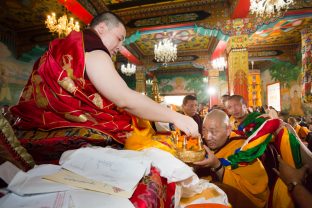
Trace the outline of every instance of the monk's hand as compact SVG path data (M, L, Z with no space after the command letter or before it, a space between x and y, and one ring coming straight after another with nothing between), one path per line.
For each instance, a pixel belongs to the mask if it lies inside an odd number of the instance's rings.
M259 118L272 119L272 117L268 114L261 114L261 115L256 118Z
M284 161L282 160L280 156L278 156L279 164L279 170L278 170L274 168L273 169L276 173L286 185L292 182L303 183L304 183L305 180L307 175L308 170L308 166L306 165L300 168L301 169L296 169L290 166Z
M284 124L286 123L282 121L284 120L278 119L280 120L280 124L276 131L272 133L276 136L277 136L281 130L285 127L287 128L288 127Z
M197 123L195 122L193 118L190 117L185 115L179 114L173 121L175 126L182 131L188 136L195 137L199 136L198 127Z
M203 146L207 154L204 160L198 162L194 162L193 164L198 166L205 167L216 167L220 165L220 161L218 159L210 149L205 145Z

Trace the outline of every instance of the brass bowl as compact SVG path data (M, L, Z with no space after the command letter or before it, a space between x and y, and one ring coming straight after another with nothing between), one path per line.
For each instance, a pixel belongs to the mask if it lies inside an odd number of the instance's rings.
M185 150L185 149L183 150L177 150L177 157L181 160L186 163L191 163L201 161L205 158L205 155L206 153L204 149L197 151Z

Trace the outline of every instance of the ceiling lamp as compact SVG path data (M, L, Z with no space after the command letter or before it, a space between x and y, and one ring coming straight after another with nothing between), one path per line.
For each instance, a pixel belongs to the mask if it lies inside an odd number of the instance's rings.
M177 45L172 43L172 42L170 39L166 38L162 40L154 47L155 60L158 62L163 62L165 66L168 62L172 62L176 60L177 58Z
M48 15L46 20L45 22L46 26L50 31L50 32L54 33L54 32L58 33L59 38L60 37L64 37L68 35L72 30L79 31L80 31L80 27L78 22L77 20L74 24L74 19L72 18L71 17L68 21L67 15L64 15L57 20L56 19L55 13L52 13L52 16Z
M136 65L128 63L126 66L123 64L121 66L121 72L127 76L130 76L136 72Z
M251 0L250 10L251 14L255 14L258 16L263 17L267 16L268 17L278 16L282 15L282 11L286 11L290 5L294 3L293 0Z
M152 84L152 80L151 79L147 79L146 81L146 85L151 86Z
M224 58L225 57L220 57L218 58L217 58L212 61L212 65L214 69L218 69L220 71L224 71L225 67L226 67L227 63Z

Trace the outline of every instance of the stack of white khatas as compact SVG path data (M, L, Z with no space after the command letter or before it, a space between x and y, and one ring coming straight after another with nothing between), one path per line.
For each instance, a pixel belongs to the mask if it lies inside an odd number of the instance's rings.
M60 160L60 165L39 165L27 172L18 171L9 164L5 163L0 166L0 177L8 183L8 192L4 197L0 198L0 207L30 207L34 208L45 207L66 208L71 207L80 208L90 207L94 208L101 207L117 207L130 208L134 207L129 199L135 190L137 185L144 175L148 175L152 166L156 167L159 171L161 176L166 178L169 183L176 182L175 203L175 207L183 207L190 204L207 203L218 203L228 205L228 201L224 192L216 186L204 180L200 180L190 167L167 152L155 148L151 148L140 151L124 150L116 150L111 148L93 147L88 147L64 152ZM188 201L187 204L180 204L180 199L193 196L198 195L194 200ZM208 189L214 189L217 194L208 198L203 193ZM16 175L13 177L8 177L8 175Z

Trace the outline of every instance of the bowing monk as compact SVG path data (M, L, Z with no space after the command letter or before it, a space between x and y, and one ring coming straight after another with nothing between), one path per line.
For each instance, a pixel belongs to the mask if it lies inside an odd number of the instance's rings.
M126 30L120 18L109 12L104 12L93 19L89 28L81 32L72 31L67 37L53 40L50 44L48 49L34 65L31 75L17 105L11 108L11 113L18 118L14 126L17 130L17 136L22 139L22 143L33 154L34 158L46 163L50 160L57 160L63 151L79 147L83 144L91 144L101 145L102 141L111 140L123 144L127 138L128 133L132 131L130 114L148 120L172 123L188 135L198 136L198 126L192 118L182 115L156 103L144 95L130 89L116 71L111 56L115 55L121 48L126 35ZM42 159L44 152L38 142L50 137L50 142L47 159ZM61 139L63 143L57 143Z
M219 181L220 183L225 185L224 191L228 194L229 200L233 207L264 207L267 202L269 194L268 183L268 176L260 160L256 158L252 161L236 168L232 168L231 166L226 166L222 164L222 160L227 158L231 155L244 144L245 139L240 137L230 138L231 131L231 127L229 119L226 113L220 110L214 110L209 113L206 116L203 123L203 135L206 145L205 147L208 157L202 161L194 163L195 165L210 169L210 173L213 177L214 181ZM223 188L222 185L219 187Z

